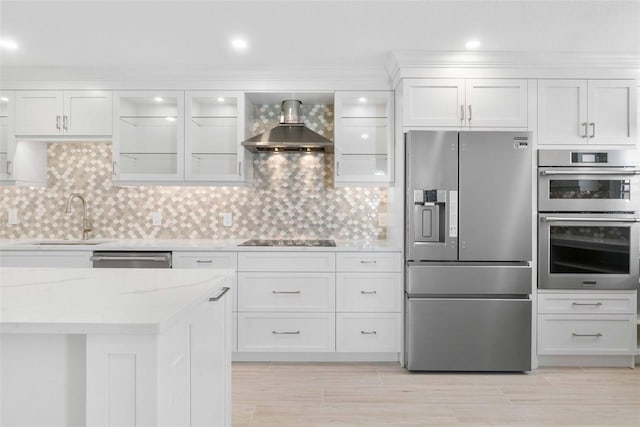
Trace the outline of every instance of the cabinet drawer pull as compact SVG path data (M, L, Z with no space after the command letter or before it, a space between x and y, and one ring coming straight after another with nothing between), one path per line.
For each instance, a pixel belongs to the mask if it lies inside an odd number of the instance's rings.
M362 330L361 333L361 334L370 335L377 335L377 332L375 331L366 331Z
M302 292L298 290L294 291L279 291L273 290L272 293L275 294L299 294Z
M363 264L375 264L378 262L374 260L368 260L370 261L365 260L361 260L360 263Z
M299 330L295 331L277 331L273 330L272 333L272 334L281 335L299 335L301 332Z
M469 105L468 108L469 113L468 116L468 121L471 122L472 118L472 105Z
M460 120L464 122L465 118L465 114L464 105L460 105Z
M117 171L118 166L118 162L117 161L113 161L113 167L112 174L113 176L117 176L118 174L118 169Z
M588 126L587 122L584 122L580 125L583 126L584 134L583 132L582 138L587 138L588 136L587 126Z
M572 336L577 337L602 337L603 335L602 333L588 334L584 334L572 333Z
M375 290L367 291L361 290L361 294L377 294L377 291Z
M604 304L600 302L592 303L584 303L572 302L572 305L575 306L601 306Z
M229 287L223 287L220 292L216 296L212 297L209 298L209 301L217 301L221 299L230 289Z
M65 131L68 130L68 117L69 116L65 115L63 117L63 128Z
M6 163L6 173L8 177L11 177L13 175L12 166L12 162L11 160L7 160Z
M209 264L213 263L213 260L203 260L200 259L196 260L196 263L205 264Z
M59 116L56 116L56 129L59 130L61 129L60 124L60 122L61 116L57 115Z
M592 135L591 133L590 138L595 138L596 134L596 129L595 124L596 123L592 122L588 125L592 127Z

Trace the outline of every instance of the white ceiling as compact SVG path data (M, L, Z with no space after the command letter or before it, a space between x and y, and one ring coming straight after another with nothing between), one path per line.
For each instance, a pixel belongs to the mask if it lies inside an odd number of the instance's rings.
M640 1L319 1L60 1L2 0L0 4L0 34L18 41L20 50L0 52L1 70L5 73L56 69L61 76L79 71L100 75L133 69L177 73L203 69L223 72L298 69L383 70L388 56L393 50L464 50L464 42L475 37L482 41L482 51L557 51L639 53L640 49ZM246 53L239 54L230 50L229 43L233 36L247 37L250 46Z

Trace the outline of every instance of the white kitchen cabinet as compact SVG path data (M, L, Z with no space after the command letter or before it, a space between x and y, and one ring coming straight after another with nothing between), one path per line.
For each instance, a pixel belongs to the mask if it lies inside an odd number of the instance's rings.
M636 112L637 108L636 93L633 80L583 80L562 79L558 80L538 80L538 119L539 145L561 144L565 145L586 144L603 144L630 145L635 143L637 122Z
M221 251L173 251L172 262L172 268L177 269L189 269L193 268L202 269L224 269L237 270L237 252ZM237 351L237 318L238 300L237 271L234 275L234 279L231 284L231 290L228 295L228 303L231 308L231 331L230 346L232 352Z
M337 313L336 320L336 352L399 352L400 347L401 323L400 313Z
M190 181L240 181L244 179L245 150L241 145L244 135L244 94L239 92L222 92L194 91L185 93L186 123L185 134L185 180Z
M596 362L598 366L608 366L611 361L606 359L607 356L623 357L632 367L636 350L636 309L637 301L636 291L578 291L538 290L538 300L537 345L540 364L544 366L560 364L580 364L580 357L606 357Z
M245 313L239 312L238 317L238 352L335 352L335 313Z
M333 352L335 348L335 253L329 252L238 252L238 352Z
M15 134L19 137L60 137L69 136L108 137L112 135L112 91L16 91L16 113Z
M7 185L40 186L46 186L47 143L34 141L17 141L15 135L15 105L16 99L14 91L0 91L0 183Z
M360 92L340 91L335 93L335 135L334 139L335 157L335 184L351 185L361 183L383 183L393 181L393 156L394 152L393 135L393 92L389 91L371 92Z
M35 250L31 251L25 250L2 250L0 253L0 267L26 267L41 268L48 267L71 268L92 268L92 262L90 259L92 255L92 251L58 250Z
M523 79L403 79L403 126L407 127L482 128L526 128L528 112L527 107L527 81Z
M238 277L238 311L243 312L333 312L335 308L335 273L302 272L298 273L270 272L239 272Z
M171 182L184 181L184 92L178 91L121 91L114 94L113 120L114 124L113 141L113 171L114 181L164 181Z
M5 181L10 179L13 174L12 168L13 166L13 159L15 152L14 118L15 106L15 94L11 91L1 91L0 94L0 181Z
M336 352L368 352L391 353L400 352L401 324L400 320L402 289L401 282L401 260L400 253L381 253L343 252L336 255L337 274L336 293Z

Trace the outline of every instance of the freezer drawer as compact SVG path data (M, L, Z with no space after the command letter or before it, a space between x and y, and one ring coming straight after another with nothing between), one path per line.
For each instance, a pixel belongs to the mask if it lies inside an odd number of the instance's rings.
M444 295L527 295L532 293L532 275L531 266L527 263L507 265L492 265L485 263L409 263L406 273L407 293L412 296L431 296L435 294Z
M531 369L531 324L532 304L530 300L516 299L420 298L408 298L406 305L406 342L407 366L409 370L458 371L527 371Z

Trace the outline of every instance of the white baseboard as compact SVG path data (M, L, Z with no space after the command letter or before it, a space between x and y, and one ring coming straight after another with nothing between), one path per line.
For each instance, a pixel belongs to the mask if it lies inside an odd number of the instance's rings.
M632 368L635 366L637 357L632 356L578 356L574 355L564 356L544 356L538 355L538 366L541 367L623 367Z
M400 359L400 353L356 353L318 352L314 353L288 352L236 352L231 355L234 362L330 362L394 362L399 363Z

